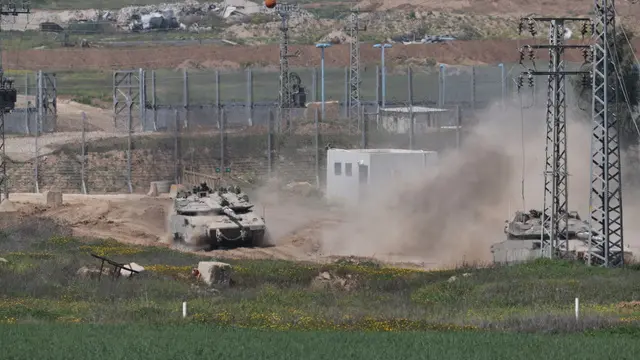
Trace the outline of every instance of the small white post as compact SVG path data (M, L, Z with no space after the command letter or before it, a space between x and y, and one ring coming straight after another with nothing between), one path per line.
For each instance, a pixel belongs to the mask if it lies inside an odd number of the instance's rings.
M575 316L576 320L579 320L579 299L577 296L575 299Z
M187 316L187 303L186 301L182 303L182 312L183 318L186 318Z

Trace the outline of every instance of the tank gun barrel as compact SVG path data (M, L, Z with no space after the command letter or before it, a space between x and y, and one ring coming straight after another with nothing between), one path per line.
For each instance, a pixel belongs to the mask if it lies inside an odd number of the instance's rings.
M237 217L236 213L230 208L230 207L226 206L222 208L223 213L229 217L229 219L241 229L244 229L244 227Z
M234 219L237 219L237 215L236 214L230 207L226 206L221 210L226 214L226 215Z

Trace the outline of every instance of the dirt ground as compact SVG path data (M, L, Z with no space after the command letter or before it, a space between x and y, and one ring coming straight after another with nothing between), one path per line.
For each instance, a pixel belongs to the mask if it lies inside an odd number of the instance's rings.
M191 67L208 68L239 68L246 65L264 67L277 66L279 62L279 51L277 45L237 46L206 45L202 46L159 47L123 49L62 49L11 51L3 52L3 63L8 68L16 70L69 70L92 69L100 70L130 68L162 69L183 67L190 63ZM458 41L449 43L418 45L398 45L386 51L386 58L389 63L404 63L409 59L434 59L437 63L468 65L491 64L517 62L519 54L517 49L524 44L524 40L479 40L477 41ZM292 67L306 67L317 66L320 62L320 52L313 46L291 46L293 53L300 48L301 56L289 60ZM325 55L325 63L327 67L348 66L349 44L333 46ZM379 50L364 44L361 48L361 61L366 64L376 64L380 58ZM569 52L565 55L568 61L582 61L581 55L577 52Z
M53 208L45 206L40 194L11 194L11 203L18 212L12 213L0 212L2 218L26 218L32 216L49 217L71 228L74 236L98 238L111 238L125 243L149 246L172 247L165 232L167 215L172 200L165 196L154 198L141 195L92 195L64 194L64 203L62 207ZM335 260L336 255L320 253L321 230L325 227L332 227L338 220L334 213L292 199L278 198L265 199L256 207L259 212L263 212L271 235L275 242L274 246L263 248L245 248L221 249L208 252L198 252L198 254L226 258L296 260L319 262L329 262ZM416 268L425 268L426 264L410 259L379 256L378 260L398 266Z

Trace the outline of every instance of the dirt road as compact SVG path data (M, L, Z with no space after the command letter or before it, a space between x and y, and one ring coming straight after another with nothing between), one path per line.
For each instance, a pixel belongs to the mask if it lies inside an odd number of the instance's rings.
M70 227L74 235L81 237L110 238L129 244L170 247L169 237L165 231L167 214L172 200L167 197L154 198L141 195L92 195L64 194L64 203L62 207L53 208L45 206L40 194L11 194L10 200L18 211L17 216L26 217L36 215L42 217L49 217ZM246 248L224 249L197 253L214 257L250 259L272 259L326 262L334 261L337 255L321 253L321 243L323 229L334 226L339 217L318 206L309 206L308 202L302 202L294 199L270 196L263 198L256 208L263 212L276 246L265 248ZM428 267L417 259L387 255L377 256L377 260L403 267Z
M169 246L168 237L165 231L166 227L167 212L171 203L169 198L153 198L140 195L89 195L65 194L63 206L56 208L45 207L39 194L11 194L11 200L21 216L25 217L33 215L52 218L69 226L75 236L85 237L112 238L122 242L139 245ZM319 225L309 226L291 219L288 213L265 207L273 235L276 241L276 246L267 248L244 248L207 252L206 255L239 258L266 258L296 260L312 260L316 258L314 240ZM289 210L296 211L289 206Z

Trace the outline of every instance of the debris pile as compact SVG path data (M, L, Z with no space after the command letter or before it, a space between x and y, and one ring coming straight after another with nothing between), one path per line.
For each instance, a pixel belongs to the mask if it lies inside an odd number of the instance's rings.
M120 29L132 31L143 31L165 29L179 29L193 31L202 31L211 30L211 26L204 26L198 23L205 21L208 16L212 15L225 19L230 22L234 22L256 13L263 12L267 9L261 4L245 0L228 0L220 2L200 2L192 0L182 2L140 6L130 6L117 10L94 10L70 12L61 22L61 18L52 19L42 22L49 28L53 26L60 26L56 23L111 23Z
M343 277L338 276L327 271L324 271L314 278L312 282L312 287L319 289L327 289L344 290L348 291L353 290L357 283L354 278L351 274L348 274Z

